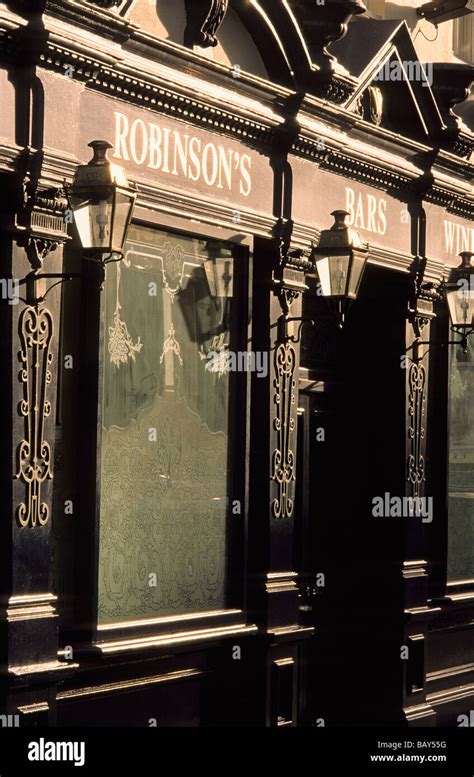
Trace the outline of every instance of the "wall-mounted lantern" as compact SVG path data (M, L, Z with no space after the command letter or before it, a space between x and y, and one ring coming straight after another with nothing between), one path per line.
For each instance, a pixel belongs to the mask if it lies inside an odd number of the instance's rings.
M89 254L105 262L106 255L118 254L122 256L127 233L131 220L136 199L136 194L129 186L124 170L107 159L107 150L113 147L107 141L95 140L88 144L94 151L92 160L87 165L80 165L77 169L72 186L67 188L67 194L82 247Z
M468 343L468 337L474 333L474 267L472 263L473 252L464 251L460 254L461 264L453 269L446 284L446 295L451 321L451 327L454 332L461 335L460 343L464 353L467 353Z
M424 18L436 25L448 21L461 17L474 11L474 4L473 0L433 0L435 1L425 3L415 11L419 17Z
M331 215L336 219L332 227L321 232L319 243L313 250L312 255L314 262L314 273L309 273L309 277L315 277L319 282L318 292L330 302L336 309L339 327L342 328L347 310L352 300L357 298L361 282L369 255L369 244L363 244L358 233L346 224L346 219L350 214L344 210L336 210Z

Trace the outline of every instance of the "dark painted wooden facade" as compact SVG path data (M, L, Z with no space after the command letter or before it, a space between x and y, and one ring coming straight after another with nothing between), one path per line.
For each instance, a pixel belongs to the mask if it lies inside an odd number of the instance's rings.
M2 299L1 322L0 615L1 713L21 715L21 725L210 725L307 726L367 724L454 726L474 705L474 579L448 580L448 317L439 287L462 248L474 249L472 134L452 113L472 75L462 70L448 81L374 82L383 55L418 61L405 23L356 22L343 38L347 23L365 9L362 2L335 0L313 8L303 2L225 0L177 3L171 18L166 3L58 0L0 2L0 141L2 278L19 282L18 300ZM113 143L112 161L123 166L138 192L134 226L223 244L241 269L233 288L241 342L270 357L268 375L241 375L234 385L231 501L242 505L227 533L229 552L225 606L174 615L99 622L99 578L101 401L106 357L103 276L81 256L64 193L77 165L88 160L88 143L98 137ZM371 253L360 295L339 332L312 278L311 246L331 223L331 211L345 208ZM433 497L434 520L373 519L372 498L386 494ZM381 43L360 65L354 57L353 36ZM180 163L183 143L195 149L194 167Z

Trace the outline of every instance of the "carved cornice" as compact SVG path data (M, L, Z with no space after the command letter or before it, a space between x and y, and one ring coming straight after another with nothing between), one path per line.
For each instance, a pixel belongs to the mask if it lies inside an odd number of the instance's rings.
M319 75L312 83L312 89L317 96L324 99L339 105L346 103L357 88L357 81L349 76L334 73L329 76Z
M388 190L409 192L417 190L417 183L420 176L413 173L409 175L403 173L403 167L396 170L388 165L377 164L373 161L358 159L350 156L349 152L345 152L324 144L324 149L321 148L321 140L300 136L294 144L294 151L300 156L316 161L322 169L342 175L366 183L371 186Z
M114 6L119 6L122 0L106 5L109 0L89 0L85 2L81 0L68 0L67 4L60 0L42 0L44 4L44 13L51 15L98 34L107 39L122 42L126 41L134 31L139 30L137 26L113 12Z
M448 145L453 154L463 159L470 160L474 152L474 134L461 131L456 136Z
M228 7L228 0L185 0L187 23L184 34L184 42L186 46L191 47L195 46L204 47L215 47L218 43L216 35L225 17Z
M473 220L473 203L472 198L457 196L451 192L446 190L435 184L431 189L426 192L423 199L446 209L448 212L468 220Z
M262 120L262 113L258 113L256 103L254 112L247 109L246 116L233 112L215 98L200 96L189 85L189 90L180 92L172 87L172 71L168 74L171 82L167 83L150 74L146 77L137 72L131 75L127 67L122 72L119 68L85 55L71 57L69 52L62 47L49 41L48 46L49 52L41 56L41 64L58 72L64 73L67 67L72 64L75 79L85 82L92 88L114 98L119 97L129 103L189 122L193 122L210 130L245 138L246 143L271 146L280 141L274 130L283 124L283 120L267 111L268 117Z
M147 48L157 48L147 66L150 71L145 75L127 62L127 53L117 47L118 61L112 57L110 43L101 50L99 37L95 36L94 46L86 47L86 40L75 39L73 51L56 29L50 29L39 61L42 67L61 73L72 66L74 79L84 82L89 88L129 103L234 137L256 147L271 149L281 144L282 133L287 132L289 118L279 114L280 97L288 92L275 85L251 84L251 78L243 79L236 93L234 82L212 63L201 62L190 52L179 51L166 41L147 40ZM326 170L393 192L419 192L419 181L424 171L417 171L411 161L417 152L417 145L374 126L356 126L358 140L362 137L371 159L363 159L362 144L350 138L359 117L310 96L304 107L310 119L312 114L320 124L324 135L324 149L304 128L294 145L292 152L318 163ZM435 163L441 167L438 181L436 170L433 185L426 195L427 199L465 218L472 218L472 203L468 189L463 193L455 178L469 180L474 167L446 152L439 152ZM228 94L235 92L235 103L218 98L212 88L213 79L221 86L227 85ZM190 69L209 81L209 92L197 87L198 81L189 74ZM117 20L117 14L89 7L86 13L107 16L107 22ZM11 169L11 154L3 153L0 147L0 166L4 157L3 170ZM79 3L72 0L66 7L80 13ZM58 0L47 0L49 7L65 8ZM154 64L160 51L166 66ZM378 151L379 144L385 148L392 146L390 160L382 148ZM186 59L186 68L177 68L182 59ZM342 141L334 140L337 133ZM337 76L331 83L339 83ZM445 169L450 176L442 176Z

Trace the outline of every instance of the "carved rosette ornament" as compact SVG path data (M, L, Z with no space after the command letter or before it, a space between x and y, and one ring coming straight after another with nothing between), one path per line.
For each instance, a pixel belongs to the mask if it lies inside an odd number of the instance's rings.
M228 0L185 0L187 22L184 34L184 44L188 47L198 46L204 48L217 46L218 42L216 35L225 17L228 7Z
M327 0L323 3L309 2L305 0L290 0L291 7L303 31L304 37L313 62L317 65L323 73L333 73L336 68L336 59L326 50L329 45L343 37L347 31L347 26L352 16L364 13L367 9L362 0Z
M19 334L20 344L19 359L21 363L19 378L23 386L23 398L19 404L19 412L25 422L25 437L18 446L17 455L18 463L16 477L26 485L26 499L17 508L17 520L22 527L44 525L48 522L50 511L48 505L42 501L42 486L45 481L52 478L51 455L51 446L44 438L44 422L51 412L51 403L47 396L47 390L52 380L51 367L52 357L50 347L53 334L53 319L51 313L45 308L27 306L22 311L19 321Z

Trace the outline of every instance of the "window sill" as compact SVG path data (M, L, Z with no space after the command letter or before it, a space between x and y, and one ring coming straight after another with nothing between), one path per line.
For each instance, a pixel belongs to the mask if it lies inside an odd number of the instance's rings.
M258 627L253 624L240 623L228 626L223 626L198 630L163 634L143 637L131 637L125 640L103 641L94 643L95 650L104 655L115 655L160 648L168 649L184 645L197 645L224 638L245 636L258 633Z

